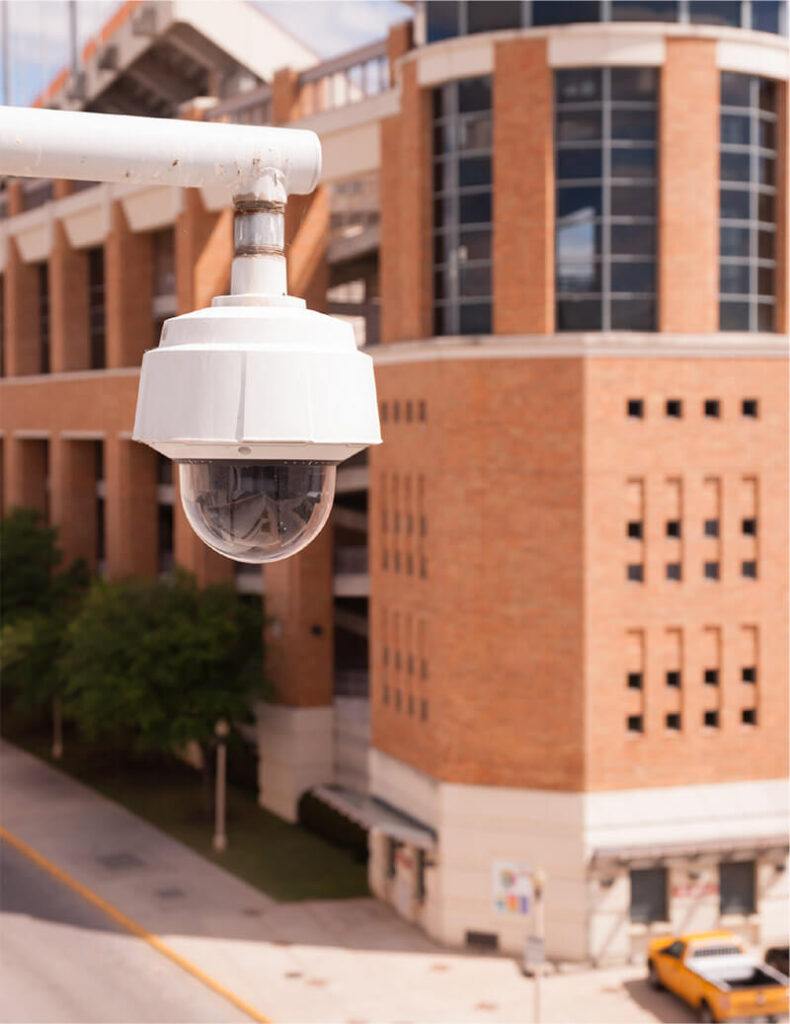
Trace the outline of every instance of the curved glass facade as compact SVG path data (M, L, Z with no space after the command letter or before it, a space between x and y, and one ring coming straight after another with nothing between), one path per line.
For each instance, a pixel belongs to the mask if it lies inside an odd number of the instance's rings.
M428 43L463 35L523 27L538 27L563 24L593 22L671 22L685 24L705 24L744 28L787 35L787 8L783 0L522 0L426 0L426 34Z
M776 208L777 106L775 82L754 76L726 72L721 75L720 192L720 330L775 331L776 257L777 212Z
M433 96L433 198L434 294L434 334L443 335L490 333L492 326L492 282L491 259L492 227L492 81L490 75L451 82L435 90Z
M651 331L656 329L656 216L658 71L654 68L589 68L558 71L555 75L556 269L556 330L630 330Z

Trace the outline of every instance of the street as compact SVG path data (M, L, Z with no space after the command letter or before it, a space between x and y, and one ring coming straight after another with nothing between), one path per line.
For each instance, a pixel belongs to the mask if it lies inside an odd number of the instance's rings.
M485 1022L531 1022L534 982L523 977L514 959L443 948L374 899L320 900L278 903L91 790L6 742L1 743L0 793L8 842L2 842L2 895L0 919L0 1022L162 1022L264 1020L302 1024ZM649 988L642 963L602 970L555 964L543 984L542 1021L566 1024L633 1024L644 1021L686 1022L691 1012L672 996ZM90 899L101 899L119 921L124 917L160 947L156 949L92 904ZM173 956L183 958L193 974L173 963ZM246 1016L237 1001L252 1009ZM33 861L44 857L46 870Z
M249 1018L142 941L117 927L110 918L3 841L0 846L0 1020L7 1022L147 1022L176 1021L180 1022L241 1021Z

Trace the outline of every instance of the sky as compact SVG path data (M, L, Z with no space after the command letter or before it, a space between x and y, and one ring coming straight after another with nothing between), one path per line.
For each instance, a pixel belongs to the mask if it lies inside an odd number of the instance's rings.
M255 4L322 58L327 58L384 37L389 24L409 18L409 8L396 0L255 0ZM16 105L28 105L69 60L68 13L66 0L0 0L5 5L9 31L11 102ZM119 0L77 0L79 47L95 34L120 5ZM222 4L224 0L199 0L205 2ZM1 47L0 54L1 63L5 47ZM5 76L0 74L0 83L4 82Z

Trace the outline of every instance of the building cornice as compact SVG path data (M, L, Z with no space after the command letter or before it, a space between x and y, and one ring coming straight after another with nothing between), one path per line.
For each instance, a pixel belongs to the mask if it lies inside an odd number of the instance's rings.
M365 349L377 366L423 362L504 359L604 358L725 359L787 359L790 354L790 341L781 334L732 332L705 335L622 332L597 332L593 333L567 333L551 335L502 335L446 337L388 344Z

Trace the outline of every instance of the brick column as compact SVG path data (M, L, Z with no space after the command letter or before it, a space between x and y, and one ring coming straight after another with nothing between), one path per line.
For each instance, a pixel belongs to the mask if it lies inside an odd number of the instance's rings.
M63 223L56 220L54 225L53 246L49 268L51 372L63 372L90 368L89 333L89 298L88 257L85 251L71 248Z
M121 202L112 203L110 232L105 242L105 283L107 368L136 366L140 364L144 352L156 344L152 312L153 290L153 248L151 234L147 232L133 232L130 228Z
M659 191L659 259L658 274L659 330L663 332L711 333L718 331L718 311L719 121L720 73L716 65L716 41L666 38L666 62L661 75L659 150L660 184Z
M300 116L300 94L298 84L298 73L288 68L283 68L275 72L272 87L272 115L273 123L278 125L287 124Z
M157 454L149 447L132 441L109 436L105 442L105 469L106 491L105 506L107 575L113 578L129 576L156 576L158 571Z
M4 514L8 513L15 508L30 508L39 511L46 521L48 513L47 477L48 473L48 440L32 441L9 436L4 439Z
M96 547L97 522L96 475L96 459L94 442L88 441L72 441L53 436L50 446L50 517L52 525L58 527L60 545L64 553L64 563L68 565L74 559L83 558L94 575L97 570Z
M494 135L494 219L493 248L494 329L496 333L511 334L527 333L548 334L554 331L554 202L552 73L548 64L546 39L500 42L495 50L493 131Z
M38 374L40 370L39 280L37 265L23 260L15 239L9 236L7 244L7 260L4 272L5 284L4 336L6 348L5 357L5 374L10 377Z
M400 58L412 49L414 45L414 21L408 20L391 26L388 33L387 44L387 54L390 72L390 85L394 86L398 72L397 66Z
M432 333L432 285L431 188L431 91L418 88L415 63L411 62L402 67L401 109L399 114L382 122L380 279L381 283L381 339L383 343L429 337Z

